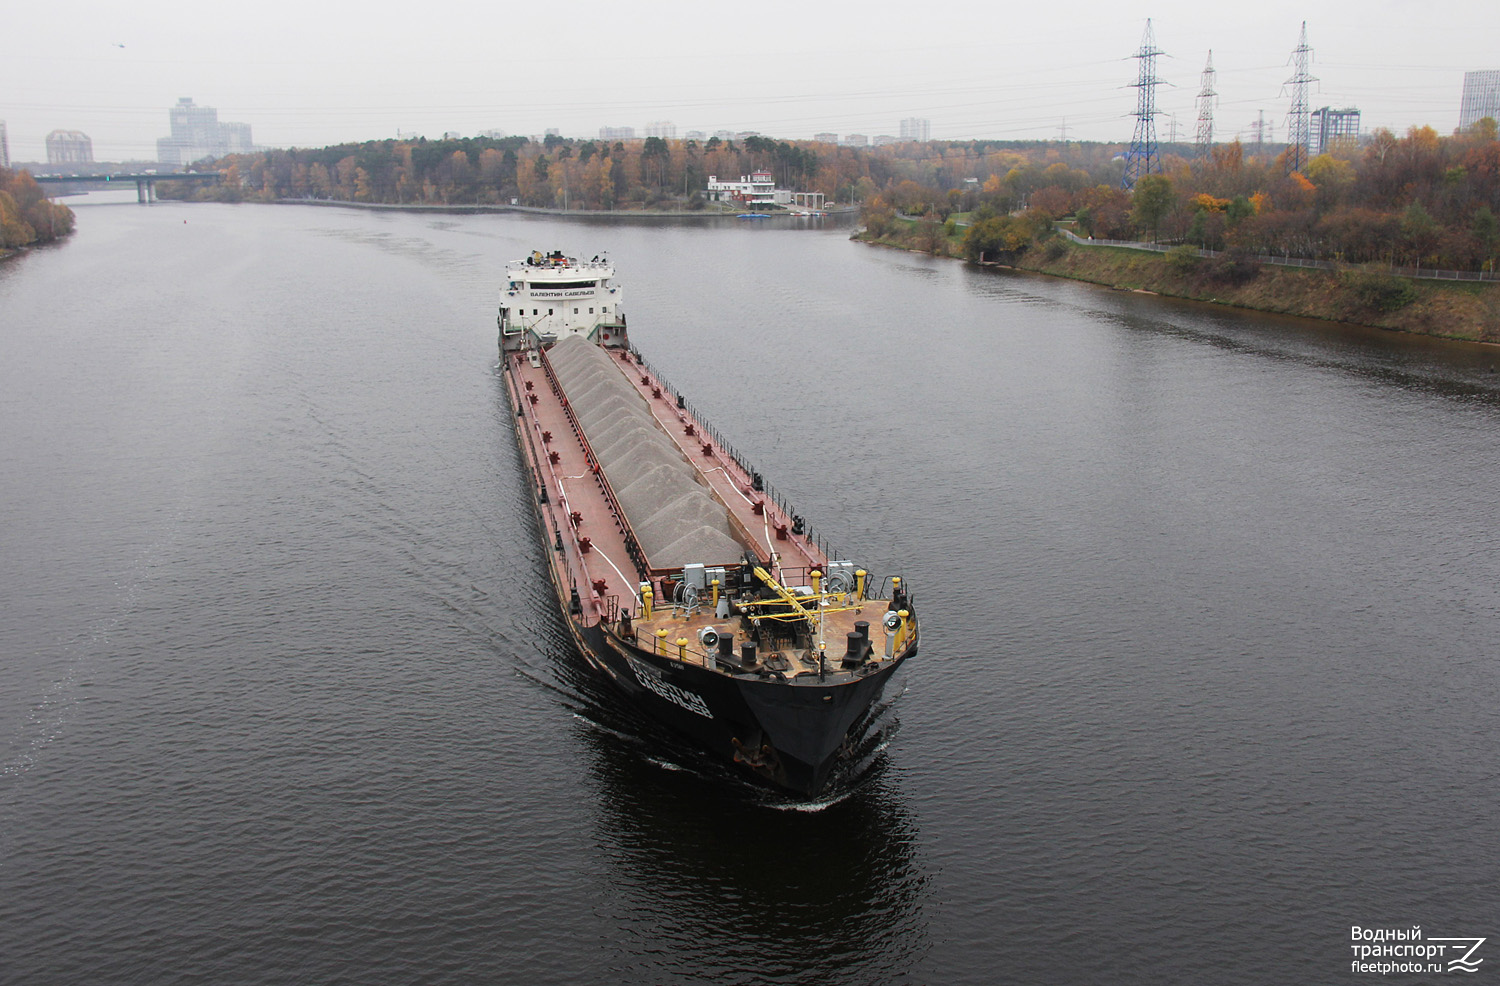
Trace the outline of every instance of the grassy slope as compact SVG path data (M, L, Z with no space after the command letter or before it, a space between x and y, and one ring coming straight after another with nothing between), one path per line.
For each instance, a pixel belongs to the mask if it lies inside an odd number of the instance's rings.
M1128 290L1140 290L1258 310L1347 322L1428 335L1475 341L1500 342L1500 283L1415 281L1416 299L1394 312L1382 312L1365 304L1334 272L1264 265L1256 277L1240 286L1213 281L1200 271L1184 273L1173 272L1162 255L1135 250L1068 245L1062 254L1049 261L1046 248L1035 248L1020 256L1015 267ZM899 224L891 235L875 241L860 233L859 239L910 250L915 224ZM961 256L961 235L946 240L948 256Z

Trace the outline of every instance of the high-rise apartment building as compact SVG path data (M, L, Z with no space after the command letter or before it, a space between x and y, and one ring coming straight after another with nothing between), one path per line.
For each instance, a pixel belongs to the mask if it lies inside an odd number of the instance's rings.
M6 125L4 120L0 120L0 167L8 168L10 163Z
M1500 70L1465 71L1460 111L1459 129L1466 129L1485 117L1493 118L1500 122Z
M1334 109L1325 106L1310 113L1309 134L1309 156L1315 156L1329 152L1340 146L1351 149L1357 144L1361 129L1360 110L1353 108Z
M667 140L675 140L677 133L676 125L670 121L653 121L645 126L645 134L646 138L655 137Z
M77 164L93 164L92 142L90 138L80 131L62 130L54 130L45 137L48 165Z
M219 122L216 108L197 106L190 97L183 97L169 111L170 136L157 139L157 158L163 163L180 166L206 158L218 158L229 154L248 153L254 150L250 125L245 123Z
M607 126L599 128L599 140L616 141L631 140L635 139L635 129L632 127L612 127Z
M930 120L923 118L907 118L901 120L899 124L899 140L904 141L930 141Z

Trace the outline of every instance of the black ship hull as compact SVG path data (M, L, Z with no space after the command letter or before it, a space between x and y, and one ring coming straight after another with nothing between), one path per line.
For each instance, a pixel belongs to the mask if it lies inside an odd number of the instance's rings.
M815 671L787 680L750 674L728 675L656 656L597 627L574 627L580 648L635 705L674 731L691 738L712 754L741 764L759 778L809 798L818 794L847 748L847 742L878 699L900 662L887 662L852 680L820 682Z

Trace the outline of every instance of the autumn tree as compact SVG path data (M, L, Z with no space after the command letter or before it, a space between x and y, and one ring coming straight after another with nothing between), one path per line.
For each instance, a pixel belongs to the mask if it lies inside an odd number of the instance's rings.
M22 217L22 213L13 196L7 191L0 190L0 249L9 249L28 245L36 240L36 230Z
M47 199L40 186L27 171L15 171L0 167L0 248L13 248L37 242L49 242L70 234L74 228L75 216L68 207Z
M1152 174L1141 177L1135 185L1132 198L1131 219L1139 229L1149 230L1154 241L1162 221L1177 202L1171 180L1162 175Z
M1020 217L1007 215L997 216L987 212L982 216L978 214L966 233L963 245L963 254L968 259L976 262L1011 261L1032 243L1032 230L1026 221Z
M861 219L869 233L878 238L889 234L895 226L896 210L883 196L877 195L865 203L861 211Z
M653 136L646 138L641 154L641 172L643 181L654 181L655 188L660 191L665 181L665 170L670 157L666 143L663 138Z
M1327 154L1322 154L1309 161L1305 176L1316 189L1316 206L1321 213L1341 205L1356 179L1356 172L1352 162Z

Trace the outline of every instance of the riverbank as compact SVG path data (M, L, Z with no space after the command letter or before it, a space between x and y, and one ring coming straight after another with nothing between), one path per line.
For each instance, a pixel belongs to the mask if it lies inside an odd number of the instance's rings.
M1108 246L1078 246L1054 235L997 265L1097 284L1121 290L1139 291L1254 310L1356 324L1471 342L1500 343L1500 284L1417 280L1370 270L1329 271L1278 266L1222 257L1209 259L1171 252L1163 254ZM876 238L863 231L853 238L877 245L962 259L962 230L942 237L934 250L916 246L916 224L898 224L887 236Z
M532 214L558 217L601 216L620 218L734 218L735 212L716 210L570 210L501 204L482 204L380 203L310 198L306 199L277 199L265 204L355 208L376 211L459 214L510 213Z
M478 204L375 203L326 199L283 199L267 201L245 199L245 203L329 207L341 207L380 211L456 214L515 213L554 217L629 219L734 219L744 211L743 207L729 208L711 207L695 210L597 210L549 208L490 203ZM841 215L857 212L853 207L825 210L828 215ZM783 211L769 213L770 218L809 218Z

